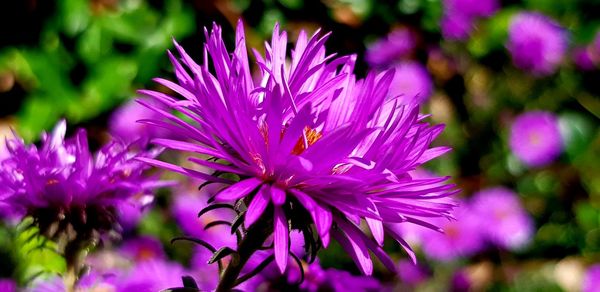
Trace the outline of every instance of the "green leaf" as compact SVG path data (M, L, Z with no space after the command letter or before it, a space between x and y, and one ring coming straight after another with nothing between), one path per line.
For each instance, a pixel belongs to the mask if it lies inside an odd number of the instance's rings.
M78 53L81 57L86 63L91 64L95 62L98 62L101 57L104 56L110 52L112 44L111 38L108 31L102 29L99 23L93 23L82 35L77 42L77 49Z
M301 9L303 5L303 1L301 0L279 0L280 3L284 6L290 9L295 10Z
M586 151L594 137L595 133L594 124L588 117L576 112L567 112L559 116L559 123L561 134L563 138L565 147L565 152L571 161L575 160L580 155Z
M91 19L90 2L86 0L64 0L62 1L58 1L59 5L59 14L58 19L61 21L62 27L66 34L70 36L73 36L85 30L87 27Z

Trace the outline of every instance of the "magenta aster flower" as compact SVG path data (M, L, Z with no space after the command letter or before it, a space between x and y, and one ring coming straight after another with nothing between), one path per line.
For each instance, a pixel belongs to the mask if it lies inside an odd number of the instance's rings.
M551 162L562 152L563 144L559 129L558 120L553 113L542 111L532 111L519 115L513 123L510 135L510 147L514 155L525 164L531 167L543 166Z
M414 179L406 173L422 164L447 152L447 147L429 148L430 142L441 133L443 126L429 126L414 105L401 105L400 97L387 95L395 72L371 73L364 79L358 79L352 74L356 57L327 55L324 44L329 35L309 37L302 31L291 55L287 58L287 35L275 26L271 43L265 45L265 58L255 51L261 78L256 83L251 76L242 23L238 25L234 53L228 53L222 39L220 26L215 25L210 33L206 32L205 58L202 65L197 64L176 44L181 60L170 55L176 71L177 83L161 79L155 80L181 95L183 100L158 92L142 90L144 94L185 115L186 120L141 101L163 115L164 120L151 122L187 139L154 139L154 143L178 150L200 154L214 159L188 158L194 163L220 172L236 174L241 180L237 181L149 158L139 158L148 163L190 176L226 185L215 197L220 202L239 202L237 210L243 214L247 240L243 240L238 247L238 252L246 250L251 242L263 243L271 233L276 264L285 271L288 261L290 228L301 230L309 240L306 247L328 246L332 236L344 247L365 274L371 274L373 268L369 249L393 270L394 264L382 249L386 223L404 222L429 226L429 218L448 217L454 205L437 203L436 199L455 193L453 185L440 184L448 178ZM375 240L366 235L359 227L361 221L366 222ZM407 248L402 238L392 233L396 240Z
M147 203L151 198L151 190L164 184L155 178L143 175L148 166L135 159L141 157L151 158L157 156L158 151L144 152L137 151L135 145L129 145L118 142L112 142L104 146L94 155L90 154L85 130L80 130L71 138L65 140L66 122L61 120L50 135L43 133L41 147L26 144L18 137L7 140L7 148L10 156L1 162L2 171L0 175L0 200L21 214L32 216L42 231L51 237L71 227L78 233L89 234L92 230L105 231L112 228L115 217L115 206L131 200ZM49 227L59 221L58 229Z
M411 53L415 46L416 41L415 37L411 31L405 28L401 28L391 31L386 37L376 41L368 47L365 58L371 67L387 67L399 61L403 57Z
M600 291L600 264L596 264L589 267L584 277L584 280L582 284L582 291L585 292L595 292Z
M554 73L561 63L568 48L568 37L567 33L558 23L544 15L536 12L523 12L514 16L509 27L509 34L507 47L511 54L513 59L513 63L520 69L531 72L532 74L542 76Z
M471 201L471 205L475 213L477 213L481 223L482 231L491 242L498 246L509 249L517 249L521 248L529 242L533 236L534 228L532 220L526 210L522 207L517 194L506 188L502 187L495 187L482 190L475 194Z
M150 260L148 261L144 261L136 265L116 282L117 291L161 291L170 288L182 286L182 276L189 274L179 263L160 260Z
M468 39L474 26L473 22L474 22L473 18L459 14L457 15L447 15L442 18L440 25L442 33L445 39L454 40L463 40Z
M119 249L120 253L127 258L137 263L142 261L158 259L163 261L167 257L164 251L161 243L158 239L148 236L140 236L140 237L127 240Z
M440 227L443 232L440 232L418 226L403 226L406 224L398 224L394 226L397 232L412 240L415 243L421 245L424 253L430 258L441 261L451 261L458 258L470 256L482 250L485 246L485 238L481 230L480 218L477 215L466 202L460 202L460 206L455 212L456 220L435 219L432 223Z
M497 0L443 0L444 8L446 13L453 15L460 14L469 17L488 17L493 15L493 13L497 11L499 7L499 4Z
M589 47L578 47L574 49L572 53L572 57L573 61L579 69L586 70L591 70L595 68L596 66L594 59L594 56L591 48Z
M141 139L143 142L156 137L164 137L168 136L168 132L164 129L155 127L148 126L147 124L139 123L136 121L147 119L155 119L160 117L157 113L138 103L133 100L126 103L115 111L112 115L109 122L109 127L111 135L127 142L132 142Z
M0 279L0 291L9 292L13 292L17 291L17 286L15 281L11 279Z
M415 286L425 281L431 277L431 271L424 266L405 260L401 260L398 264L398 275L402 283L403 283L409 286Z
M499 7L497 0L443 0L444 14L440 24L443 36L448 39L455 40L464 40L468 38L475 26L475 22L480 18L491 16Z
M332 291L336 292L351 291L382 291L382 284L375 278L370 276L354 275L349 272L332 268L324 269L320 265L318 260L311 263L302 262L304 274L304 280L299 285L297 284L301 278L300 269L296 267L289 269L285 276L286 280L282 280L281 277L266 277L263 282L256 286L257 290L284 290L297 288L301 291L308 291L312 292L323 291ZM274 285L278 286L272 287Z
M419 63L415 62L404 62L395 66L395 74L392 82L390 86L390 95L400 95L399 101L404 104L421 104L429 98L433 90L433 86L431 78L425 67Z

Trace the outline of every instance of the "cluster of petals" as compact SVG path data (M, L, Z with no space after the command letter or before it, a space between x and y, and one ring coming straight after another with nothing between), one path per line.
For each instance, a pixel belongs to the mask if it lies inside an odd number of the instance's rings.
M130 202L135 197L138 203L151 200L151 190L164 184L154 177L143 175L149 167L135 158L140 157L155 157L159 151L139 151L134 145L113 141L102 147L95 155L90 152L86 132L82 129L78 130L73 137L65 139L66 124L64 120L57 124L52 133L42 135L41 147L31 144L27 144L15 134L14 138L6 139L7 157L0 162L0 204L11 208L15 215L22 215L42 208L53 208L66 212L74 207L83 208L89 206L108 207Z
M230 55L222 39L220 26L214 25L210 33L205 29L206 40L204 59L200 66L176 43L179 59L170 54L178 82L159 79L155 81L176 93L180 98L159 92L146 90L139 92L180 113L175 114L143 101L150 108L162 114L163 119L145 121L167 129L181 139L153 139L154 143L176 150L194 153L188 160L202 167L239 176L240 180L233 181L210 173L153 159L140 159L151 164L197 178L226 185L215 197L220 201L244 201L247 206L244 225L250 226L264 216L272 219L275 260L281 271L285 270L288 260L290 227L304 224L288 214L306 211L322 244L326 248L332 236L347 251L365 274L372 274L373 266L369 250L392 270L395 264L382 249L385 233L389 234L414 256L406 243L397 232L388 231L387 225L393 223L412 223L438 229L427 222L430 218L450 218L454 203L439 200L456 192L454 185L446 183L447 177L413 178L408 174L418 166L447 152L447 147L430 147L430 143L442 132L443 125L432 126L424 121L427 117L419 114L417 106L400 104L398 96L387 95L395 72L370 73L362 80L353 75L356 56L339 56L326 53L324 44L330 34L320 36L319 31L310 37L302 30L289 57L287 34L275 26L271 42L265 44L265 56L254 50L259 78L252 77L242 24L238 22L234 51ZM364 222L373 237L367 235L360 226Z
M513 17L509 26L509 33L507 46L516 67L538 76L546 76L554 73L562 62L568 48L568 43L569 39L567 31L552 19L540 13L534 12L522 12L517 14Z

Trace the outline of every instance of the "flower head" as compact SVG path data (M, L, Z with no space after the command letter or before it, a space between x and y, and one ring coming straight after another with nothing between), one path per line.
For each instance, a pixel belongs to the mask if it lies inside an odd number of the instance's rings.
M582 291L585 292L593 292L598 291L599 288L600 290L600 264L597 264L590 266L585 274L584 279L582 285Z
M409 286L415 286L425 281L431 277L431 271L427 267L405 260L401 260L398 264L398 275L402 283L403 283Z
M470 256L480 251L484 248L485 238L480 228L480 224L478 216L473 212L471 208L466 202L462 202L460 206L455 212L456 220L448 220L438 219L437 225L445 232L443 233L421 228L417 230L412 229L418 232L418 237L423 249L424 253L432 259L443 261L450 261L457 258Z
M557 23L553 20L542 14L534 12L523 12L514 16L510 24L508 42L507 47L512 56L515 66L536 75L542 76L554 73L562 61L568 46L568 37L566 31Z
M11 279L5 278L1 279L0 280L0 291L10 292L14 292L17 291L17 285L15 281Z
M591 70L595 68L596 66L593 53L591 51L591 47L578 47L573 50L572 55L573 62L576 64L579 69L586 70Z
M179 263L161 260L148 260L135 265L134 267L120 278L116 285L119 291L162 291L162 290L181 286L182 276L189 274Z
M400 29L396 29L391 32L385 37L375 42L369 46L365 57L370 66L375 67L388 67L399 61L403 57L408 54L414 49L416 41L414 36L409 29L401 28Z
M407 174L410 170L448 151L447 147L429 148L431 141L441 133L443 127L427 125L414 104L403 105L398 97L387 94L395 72L371 73L364 79L358 79L353 73L356 56L327 55L324 45L329 35L308 37L305 32L301 32L291 55L287 56L287 34L275 26L271 42L265 45L265 57L255 51L260 78L255 82L250 73L242 22L237 27L236 46L232 54L228 53L222 39L220 26L215 25L210 33L206 31L205 57L202 65L196 64L180 46L176 45L181 60L171 56L178 83L160 79L155 80L178 93L183 100L158 92L142 90L144 94L185 115L185 119L142 102L163 115L163 120L151 122L187 139L155 139L154 143L178 150L196 153L213 159L190 157L190 161L223 173L231 173L240 177L237 181L153 159L140 158L148 163L198 178L226 185L216 196L216 201L239 202L240 212L244 212L244 226L250 227L259 222L271 222L275 260L281 271L285 271L288 261L290 228L299 230L311 238L314 224L316 242L308 242L306 246L327 246L332 236L346 249L364 273L370 274L373 268L369 249L393 270L394 264L381 248L387 223L405 222L429 226L426 222L433 217L451 217L452 203L439 203L436 199L455 193L454 186L443 183L447 178L416 179ZM359 227L361 221L366 222L375 240L366 235ZM408 249L402 238L391 233L396 240Z
M120 253L127 258L135 262L139 262L149 260L158 259L162 260L167 257L163 249L162 245L160 241L152 237L148 236L143 236L136 238L127 240L120 248Z
M433 88L432 80L427 71L420 63L414 62L405 62L398 64L395 68L395 73L394 78L390 86L390 95L398 95L402 97L400 99L403 104L420 104L427 100L430 96L432 94Z
M18 137L6 141L9 157L0 162L2 169L0 176L0 200L21 214L32 216L39 224L43 231L57 220L71 224L76 231L80 228L91 228L101 230L110 229L115 220L114 206L121 203L135 201L139 203L147 202L151 197L150 191L163 183L142 174L149 167L134 158L139 157L155 157L158 152L137 152L133 146L117 142L112 142L104 146L94 156L90 152L85 130L80 130L71 138L65 140L66 122L61 120L50 135L43 134L40 148L26 144ZM64 224L59 225L67 228Z
M497 0L445 0L443 1L445 12L452 15L460 14L469 17L487 17L491 16L494 12L498 10L499 4Z
M532 220L526 211L522 206L517 195L509 189L501 187L495 187L482 190L475 194L471 201L471 205L473 209L478 215L482 227L482 231L491 242L498 246L510 249L517 249L522 247L530 241L534 231Z
M543 166L553 161L561 152L563 148L563 144L559 129L558 120L552 113L543 111L532 111L520 115L515 120L512 126L510 136L510 148L517 158L527 165L532 167Z
M478 18L487 17L491 16L499 7L497 0L443 0L444 14L441 21L441 28L443 36L448 39L457 40L463 40L469 37L473 29Z
M158 118L159 116L156 112L151 110L132 100L126 103L115 111L110 118L109 125L110 133L114 136L126 142L132 142L138 140L146 141L155 137L164 137L168 136L168 132L163 129L155 127L151 127L142 123L136 123L140 120Z

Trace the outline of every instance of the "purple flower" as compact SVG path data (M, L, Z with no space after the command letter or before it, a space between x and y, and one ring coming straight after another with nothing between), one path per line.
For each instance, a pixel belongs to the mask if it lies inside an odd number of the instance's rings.
M15 281L11 279L0 279L0 291L7 292L13 292L17 291L17 286Z
M368 47L365 58L369 65L373 67L387 67L399 61L403 57L410 53L414 49L416 41L414 36L411 31L405 28L399 28L401 29L396 29L391 32L385 37L375 42Z
M574 62L577 66L579 69L586 70L591 70L595 68L596 66L593 55L590 48L586 47L578 47L573 50L572 57Z
M568 46L568 37L567 33L558 23L544 15L536 12L523 12L514 16L510 24L508 42L507 47L512 56L513 62L517 67L538 76L544 76L554 73L562 61Z
M533 221L522 206L517 195L509 189L502 187L495 187L482 190L474 195L471 201L471 205L474 212L476 212L482 227L482 231L491 242L498 246L510 249L520 249L530 241L534 231Z
M230 210L215 210L198 217L198 212L207 206L208 197L204 196L202 192L199 196L185 193L180 193L175 199L171 208L171 212L178 225L186 235L190 235L194 237L200 238L218 248L224 246L235 247L236 240L235 235L230 234L230 230L229 226L220 225L205 229L208 223L219 221L232 221L236 214ZM206 260L210 258L209 254Z
M168 136L168 132L164 129L156 127L152 127L137 121L159 118L159 115L155 112L140 104L133 100L128 102L116 110L112 115L109 122L110 133L114 136L126 142L132 142L138 140L146 141L151 138Z
M450 291L462 292L463 291L471 291L472 286L472 282L465 270L457 270L453 275L451 279L450 287Z
M376 279L372 277L366 276L357 276L353 275L347 271L334 269L326 269L325 272L325 277L327 280L323 286L325 286L325 291L334 291L338 292L349 291L381 291L381 283Z
M470 17L458 14L460 15L447 15L443 17L440 24L441 28L442 34L446 39L453 40L464 40L468 38L473 28L473 24L474 20Z
M510 136L510 147L514 155L525 164L531 167L543 166L551 162L562 152L563 146L563 142L559 130L558 120L553 113L542 111L531 111L522 114L515 119L512 126Z
M152 199L151 197L147 197L147 202L136 200L131 200L115 206L117 210L118 222L122 230L126 232L135 229L139 223L145 215L151 204L149 204Z
M448 39L455 40L466 40L470 35L478 18L487 17L491 16L499 7L497 0L443 0L444 14L441 21L441 28L443 36Z
M239 176L240 182L153 159L139 158L148 163L193 177L226 185L216 196L217 201L242 201L246 206L244 226L249 227L265 218L272 222L275 261L281 271L285 271L288 261L289 226L304 232L313 222L319 239L326 248L332 235L351 256L365 274L372 274L373 267L369 249L389 268L396 266L382 249L386 223L411 223L428 226L429 218L448 217L454 205L438 203L437 199L455 193L454 186L443 183L448 178L414 179L406 173L422 164L447 152L447 147L428 148L431 141L441 133L443 126L431 126L422 120L416 105L402 105L400 97L387 95L395 72L371 73L364 79L357 79L353 72L356 56L326 55L324 44L329 35L309 37L302 31L288 62L287 57L287 34L275 26L271 43L266 45L266 56L255 53L261 77L256 83L251 76L242 23L239 22L233 54L226 51L219 26L214 25L211 33L207 32L206 56L202 65L197 64L176 44L181 59L170 56L176 71L177 83L161 79L155 80L183 96L181 100L159 92L144 90L140 92L187 117L184 119L140 101L163 115L163 120L153 122L186 139L154 139L154 143L177 150L210 156L221 163L194 157L188 159L199 165ZM358 226L364 219L376 240L368 237ZM408 250L403 239L395 233L390 234Z
M138 263L133 269L124 275L117 283L118 291L145 291L149 292L156 291L161 291L168 288L181 287L182 283L182 276L190 274L178 263L159 260L150 260Z
M458 14L469 17L488 17L493 15L493 13L497 11L499 7L499 4L497 0L443 0L444 7L445 13L452 15L458 15Z
M166 259L166 255L163 249L162 245L160 241L152 237L148 236L143 236L136 238L127 240L120 248L120 253L129 259L137 263L143 261L157 259L162 260Z
M398 276L402 282L411 286L415 286L427 280L431 276L431 272L425 267L406 260L401 260L398 264Z
M317 291L333 291L337 292L348 291L381 291L381 283L375 278L368 276L357 276L345 271L334 269L323 269L317 260L310 264L303 262L301 263L304 270L304 281L297 287L302 291L316 292ZM264 276L261 272L262 281L257 281L254 287L248 287L252 290L285 290L285 286L283 287L278 286L274 289L269 286L274 285L281 285L283 282L292 287L297 283L300 278L300 271L295 261L289 265L293 269L289 269L286 273L285 279L281 280L281 274Z
M395 73L394 78L390 86L390 90L389 95L399 95L402 104L421 104L427 100L432 93L433 89L432 81L425 67L416 62L405 62L395 66Z
M143 175L148 166L135 159L141 157L151 158L157 156L158 151L146 152L136 151L135 146L114 142L109 143L103 147L94 155L90 154L85 130L78 130L73 138L65 139L66 122L61 120L50 135L43 133L41 147L26 144L18 137L7 140L7 148L10 156L1 162L0 183L0 202L9 205L19 213L33 216L44 233L56 220L65 221L79 232L79 228L90 228L102 231L109 229L114 222L115 213L114 206L130 201L145 202L151 197L151 190L164 184L154 178Z
M582 291L585 292L595 292L600 291L600 264L596 264L589 267L584 277L584 280L582 284Z
M417 238L425 254L432 259L443 261L450 261L462 257L468 257L480 251L484 248L485 239L483 235L480 231L480 220L470 207L466 202L461 202L459 207L455 212L456 220L450 220L438 219L433 223L441 228L443 232L423 228L418 226L408 228L399 224L398 228L400 232L409 238Z

